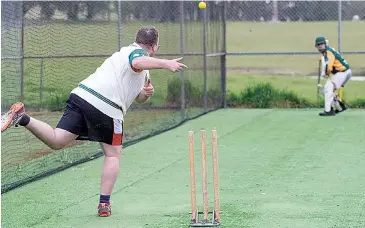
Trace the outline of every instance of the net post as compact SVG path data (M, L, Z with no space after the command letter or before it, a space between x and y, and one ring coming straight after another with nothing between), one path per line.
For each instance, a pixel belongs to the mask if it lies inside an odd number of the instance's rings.
M117 27L118 31L118 50L122 49L121 48L121 29L122 25L121 18L121 0L118 0L117 5L117 23L118 29Z
M180 1L180 53L181 57L184 57L184 2L182 1ZM184 70L180 71L181 90L181 108L180 112L181 120L183 121L185 118L185 83Z
M204 91L203 89L204 95L204 113L208 112L207 111L208 100L207 93L207 51L206 36L206 32L207 14L207 8L210 8L208 7L202 10L202 20L203 30L202 28L203 34L202 33L203 41L203 63L204 81Z
M189 151L190 171L190 177L191 197L191 206L192 216L191 220L192 222L196 222L197 218L197 214L196 213L197 209L196 204L196 188L195 171L195 167L194 148L194 133L193 131L189 131Z
M337 48L339 53L341 54L341 42L342 26L342 0L338 0L338 46Z
M44 107L43 106L43 93L44 85L43 81L44 77L44 59L42 56L40 59L40 108Z
M321 68L322 62L323 61L319 60L318 69L318 76L316 88L317 88L317 102L319 102L319 96L320 98L319 93L319 89L318 84L320 84L321 76Z
M20 54L20 76L19 80L20 92L20 101L24 101L24 1L21 1L21 10L22 8L21 15L21 35Z
M221 84L222 102L221 107L224 108L226 108L227 104L226 91L226 55L227 51L226 44L226 7L227 5L226 1L223 1L222 14L222 22L223 32L222 30L223 36L223 43L222 52L225 54L221 56Z

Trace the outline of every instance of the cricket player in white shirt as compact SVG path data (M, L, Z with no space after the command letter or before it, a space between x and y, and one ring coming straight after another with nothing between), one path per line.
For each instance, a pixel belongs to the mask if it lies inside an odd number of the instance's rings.
M178 72L187 66L179 62L182 58L169 60L154 58L159 46L159 32L153 27L142 27L137 33L135 43L122 48L104 61L102 65L91 75L79 83L78 87L71 91L63 116L55 129L48 124L28 116L25 112L24 104L20 102L13 105L8 112L3 115L1 121L2 132L12 126L23 126L52 149L58 150L63 148L75 140L86 140L99 142L105 155L101 178L100 199L98 210L99 216L106 217L111 216L110 196L119 171L122 147L123 129L123 121L128 109L133 102L143 103L149 100L154 93L154 89L150 81L149 70L154 69L166 69L172 72Z

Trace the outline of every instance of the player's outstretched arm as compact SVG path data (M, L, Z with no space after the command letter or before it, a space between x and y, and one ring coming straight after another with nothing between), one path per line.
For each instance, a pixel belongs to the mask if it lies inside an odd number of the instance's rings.
M182 70L183 68L187 68L187 66L180 62L182 59L182 57L177 59L167 60L169 59L161 59L145 56L144 56L137 58L133 59L132 64L133 68L142 70L159 69L167 69L173 72L178 72Z

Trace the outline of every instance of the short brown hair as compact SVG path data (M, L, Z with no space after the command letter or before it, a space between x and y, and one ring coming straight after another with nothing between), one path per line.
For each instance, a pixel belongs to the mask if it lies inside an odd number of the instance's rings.
M156 28L151 26L152 27L143 27L138 30L136 37L136 43L150 46L151 47L157 44L158 40L159 33L157 29Z

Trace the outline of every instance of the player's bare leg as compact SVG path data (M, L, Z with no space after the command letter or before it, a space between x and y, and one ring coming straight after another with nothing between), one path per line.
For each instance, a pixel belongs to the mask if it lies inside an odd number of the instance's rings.
M100 196L100 200L98 208L98 214L103 217L107 217L111 215L110 196L119 172L122 146L114 146L102 143L101 142L101 147L103 151L105 156L102 171L101 179Z
M78 136L67 131L59 128L53 128L49 125L48 124L38 120L31 117L30 118L30 123L24 127L29 130L35 136L42 141L51 148L55 150L58 150L63 148L69 144L77 138Z
M18 102L11 107L9 111L2 116L2 131L3 131L12 126L23 126L39 139L51 148L57 150L63 148L69 144L78 137L78 136L62 129L57 128L55 129L48 124L28 116L25 112L24 103ZM5 120L8 119L8 121Z

